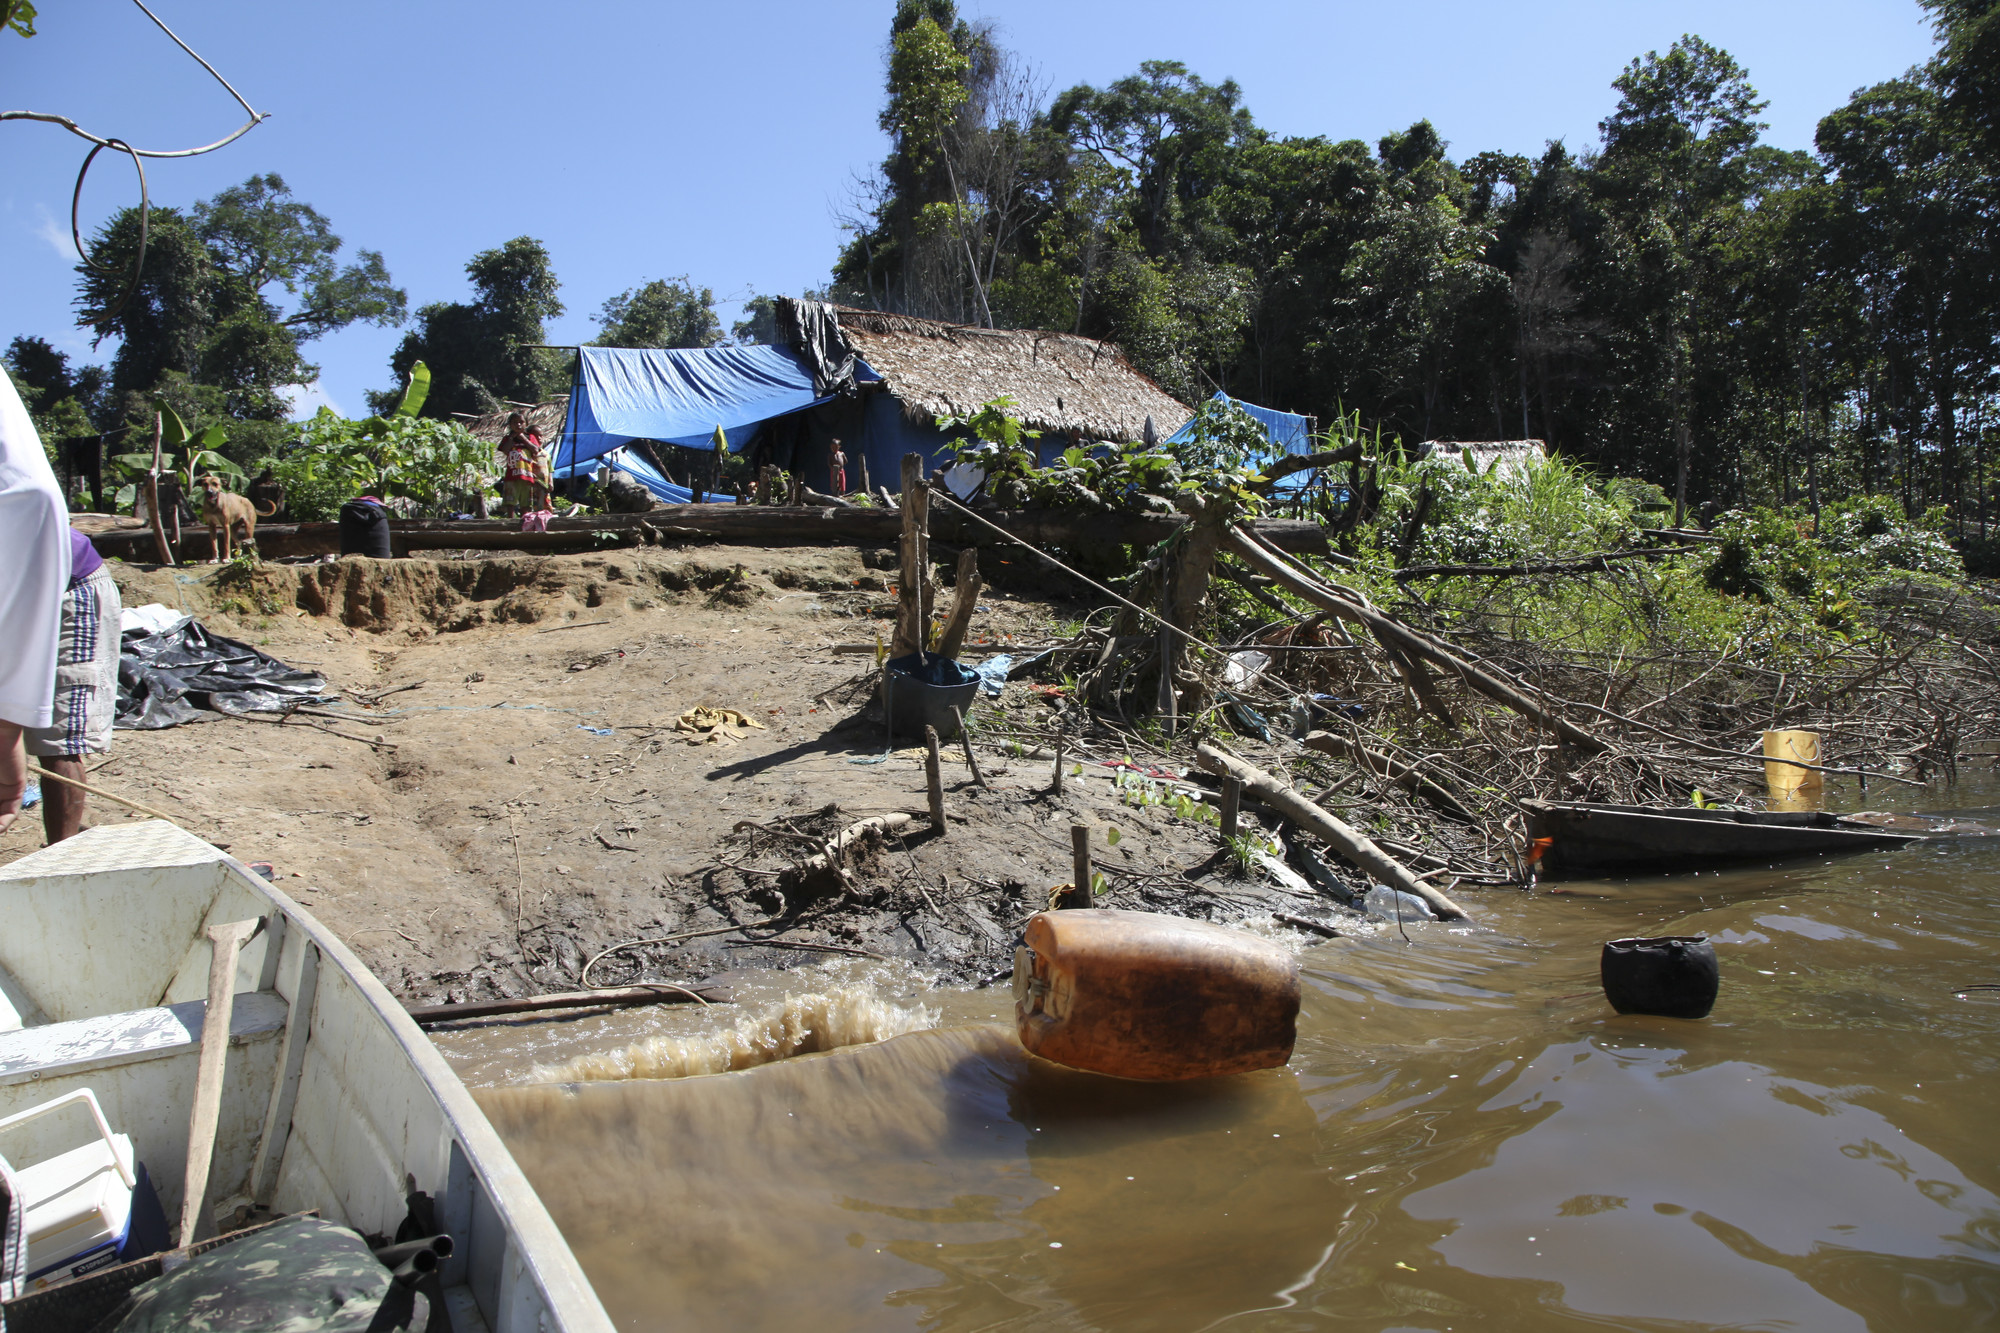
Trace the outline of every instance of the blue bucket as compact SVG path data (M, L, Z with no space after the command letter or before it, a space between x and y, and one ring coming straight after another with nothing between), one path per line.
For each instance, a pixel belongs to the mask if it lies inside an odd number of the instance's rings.
M907 742L921 742L925 726L935 729L941 740L955 737L960 729L953 710L968 710L981 687L978 674L955 660L924 653L889 659L883 685L891 744L900 735Z

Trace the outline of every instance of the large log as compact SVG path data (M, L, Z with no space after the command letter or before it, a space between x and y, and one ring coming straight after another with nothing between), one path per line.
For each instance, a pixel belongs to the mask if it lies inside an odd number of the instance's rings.
M1197 762L1204 770L1239 780L1244 791L1256 797L1284 817L1317 836L1342 857L1381 883L1423 899L1445 920L1469 920L1469 914L1445 894L1421 880L1361 832L1310 801L1296 789L1234 755L1204 742L1197 749Z
M458 549L558 552L629 546L640 539L645 526L667 538L694 537L754 546L813 545L893 546L900 540L901 520L897 510L715 504L667 506L644 514L612 514L551 520L547 533L521 533L516 520L391 520L392 548L399 556L425 550ZM1098 543L1152 545L1168 537L1187 520L1178 514L1081 514L1053 511L994 512L985 516L1023 541L1042 548L1070 548ZM258 552L269 558L334 554L340 549L337 523L261 524L256 533ZM1255 525L1260 538L1289 553L1324 553L1327 541L1317 523L1294 520L1262 520ZM932 538L953 546L986 546L1002 544L992 533L942 505L931 513ZM91 536L99 554L140 563L157 559L151 531L122 528ZM185 561L207 560L206 530L198 527L183 535L177 555Z

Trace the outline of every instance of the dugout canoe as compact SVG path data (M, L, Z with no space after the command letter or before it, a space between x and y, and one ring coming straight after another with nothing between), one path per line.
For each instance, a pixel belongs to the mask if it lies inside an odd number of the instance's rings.
M103 1116L94 1129L87 1098L5 1129L0 1149L17 1168L104 1141L107 1170L126 1176L142 1165L175 1241L183 1208L201 1037L210 996L211 929L260 923L237 957L211 1169L195 1215L196 1239L269 1215L309 1211L361 1233L392 1238L420 1206L454 1243L439 1269L442 1303L453 1333L612 1333L612 1324L555 1223L473 1098L410 1015L347 947L292 899L225 853L162 820L95 828L0 868L0 1120L88 1088ZM129 1266L122 1246L85 1277L62 1271L54 1284L8 1303L8 1325L64 1328L21 1306L107 1280Z
M1824 812L1756 812L1539 801L1525 801L1531 853L1541 878L1674 872L1728 865L1897 848L1921 840L1923 835L1891 831Z

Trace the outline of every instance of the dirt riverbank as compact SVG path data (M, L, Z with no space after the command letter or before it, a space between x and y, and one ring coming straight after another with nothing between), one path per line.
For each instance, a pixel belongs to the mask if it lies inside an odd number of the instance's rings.
M159 732L119 732L92 781L163 811L245 861L273 862L279 883L351 943L392 989L415 1004L575 988L586 960L617 941L711 931L606 959L592 980L707 978L742 963L776 967L851 952L907 958L962 982L1006 973L1018 925L1072 877L1070 825L1087 823L1110 890L1098 902L1227 919L1285 909L1331 919L1325 907L1227 874L1214 827L1162 803L1141 805L1097 762L1050 795L1051 764L996 742L978 752L987 787L976 784L956 744L944 752L948 836L929 830L922 760L911 750L884 754L883 729L867 715L872 657L834 654L836 643L870 643L893 623L886 551L714 547L583 556L268 564L251 573L113 565L128 606L157 601L195 613L214 630L326 675L341 718L219 719ZM901 837L863 847L847 884L796 884L783 873L810 845L853 820L902 810L916 815ZM972 637L997 645L1045 643L1085 609L988 590ZM979 707L989 735L1041 726L1047 698L1018 683ZM761 725L708 741L672 727L686 709L733 708ZM39 822L26 818L0 839L0 863L41 846ZM94 801L93 823L138 817Z

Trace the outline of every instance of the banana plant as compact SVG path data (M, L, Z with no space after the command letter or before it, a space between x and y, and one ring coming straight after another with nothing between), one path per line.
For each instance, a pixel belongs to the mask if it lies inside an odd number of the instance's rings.
M155 404L162 417L160 465L163 471L172 473L180 483L183 495L193 495L196 477L202 472L213 472L238 488L247 483L247 476L237 465L217 452L226 439L226 431L221 424L212 424L197 438L175 410L163 401ZM132 453L115 456L113 460L135 474L151 472L154 461L151 453ZM136 482L120 487L116 494L116 502L121 507L135 503L139 488Z

